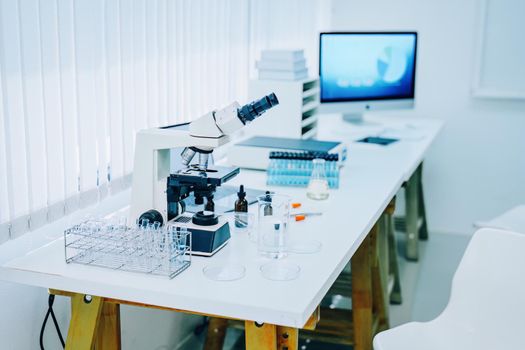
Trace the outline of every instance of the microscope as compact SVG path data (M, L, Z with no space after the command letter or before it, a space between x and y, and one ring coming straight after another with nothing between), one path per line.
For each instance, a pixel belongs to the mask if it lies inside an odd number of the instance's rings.
M263 114L267 110L280 103L274 93L242 106L235 102L224 108L210 112L188 124L141 130L136 134L130 222L140 222L147 220L152 223L157 222L163 225L169 222L175 226L186 227L192 234L192 254L210 256L214 254L228 242L230 235L228 221L214 213L214 194L217 187L239 174L239 168L225 167L208 168L208 160L214 149L229 142L229 136ZM181 154L181 168L171 174L170 149L185 147ZM194 193L195 204L205 204L204 210L196 213L189 213L185 211L184 199Z

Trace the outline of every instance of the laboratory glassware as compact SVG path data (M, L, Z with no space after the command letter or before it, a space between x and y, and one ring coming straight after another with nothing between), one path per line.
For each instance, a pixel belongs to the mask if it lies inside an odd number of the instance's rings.
M245 234L249 236L252 241L256 236L254 228L255 222L256 220L255 213L243 212L235 212L233 213L228 213L228 220L230 224L230 228L233 233L238 234Z
M165 226L161 227L159 223L155 222L151 223L147 220L142 221L132 228L125 225L125 220L117 220L89 219L71 227L64 231L65 259L67 263L75 263L141 273L165 276L173 278L191 265L191 233L185 227Z
M220 264L207 266L203 268L203 274L208 278L212 280L219 281L233 281L238 280L244 277L245 275L246 268L242 265L234 263L226 263L224 264Z
M318 158L312 161L313 165L312 173L310 179L307 190L307 194L308 198L316 200L322 200L327 199L329 195L328 186L328 182L326 178L325 167L325 160Z
M258 206L258 216L257 233L258 251L260 255L271 258L278 259L286 256L286 247L287 241L291 199L289 196L267 192L265 195L257 196Z
M269 165L267 169L267 184L274 186L282 186L307 187L313 170L313 160L317 158L321 158L325 160L325 173L329 188L338 188L339 184L339 158L338 154L333 154L326 152L313 152L309 151L287 152L271 151L269 157Z

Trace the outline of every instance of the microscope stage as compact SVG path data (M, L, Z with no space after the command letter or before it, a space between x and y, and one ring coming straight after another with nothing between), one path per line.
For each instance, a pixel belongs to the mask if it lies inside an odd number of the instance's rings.
M218 186L239 174L239 168L235 167L224 167L220 166L203 171L193 166L191 167L177 170L176 172L170 175L168 182L170 185L183 184L206 185L213 185Z

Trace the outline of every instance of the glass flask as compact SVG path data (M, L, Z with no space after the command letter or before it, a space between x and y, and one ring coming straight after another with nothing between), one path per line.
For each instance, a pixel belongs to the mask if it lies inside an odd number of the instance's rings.
M325 171L325 160L323 159L317 158L312 160L313 167L311 175L307 189L307 197L311 199L318 200L326 200L329 196L329 187Z

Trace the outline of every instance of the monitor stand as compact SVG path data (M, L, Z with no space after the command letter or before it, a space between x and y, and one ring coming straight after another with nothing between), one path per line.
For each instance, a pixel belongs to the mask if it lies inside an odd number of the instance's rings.
M343 121L351 124L357 126L376 126L380 124L372 122L366 121L364 119L364 114L362 113L343 113L342 116Z

